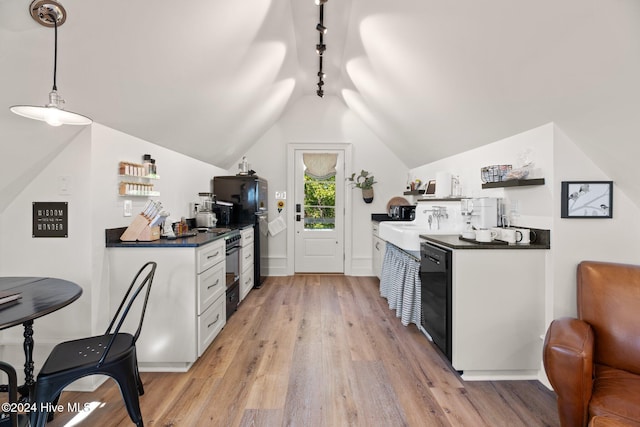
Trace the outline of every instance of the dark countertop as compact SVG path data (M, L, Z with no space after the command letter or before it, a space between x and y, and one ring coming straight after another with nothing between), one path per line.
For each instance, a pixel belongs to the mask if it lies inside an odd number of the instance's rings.
M105 229L105 242L107 248L156 248L199 247L223 238L232 231L241 230L253 226L253 224L232 224L218 227L221 228L227 228L231 230L230 232L221 234L206 232L198 232L196 236L173 239L160 238L159 240L144 242L123 242L118 239L126 229L125 227L110 229Z
M536 242L528 245L507 244L495 242L489 243L481 243L470 241L460 239L459 235L420 235L420 238L434 244L452 249L513 249L518 250L541 249L550 249L550 230L534 229L528 227L536 232L537 236Z

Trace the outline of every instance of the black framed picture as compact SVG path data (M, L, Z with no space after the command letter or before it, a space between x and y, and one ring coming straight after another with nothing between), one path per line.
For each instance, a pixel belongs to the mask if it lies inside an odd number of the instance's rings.
M68 238L68 202L32 202L32 217L33 221L32 230L32 237L36 238L47 237L53 237Z
M612 218L613 200L613 181L562 181L561 194L561 218Z

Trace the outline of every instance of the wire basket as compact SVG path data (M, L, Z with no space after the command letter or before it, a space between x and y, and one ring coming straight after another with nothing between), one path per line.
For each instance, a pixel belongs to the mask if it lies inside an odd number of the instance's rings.
M512 170L512 165L490 165L492 166L481 167L481 179L483 183L497 182L504 181L505 176Z

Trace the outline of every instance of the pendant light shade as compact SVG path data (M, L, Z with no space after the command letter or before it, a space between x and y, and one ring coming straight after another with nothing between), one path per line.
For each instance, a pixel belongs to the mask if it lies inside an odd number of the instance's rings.
M40 24L47 27L53 27L55 32L53 86L52 90L49 94L49 103L44 106L18 105L12 106L9 109L15 114L32 119L43 121L52 126L71 125L87 125L92 123L91 119L83 115L64 110L64 100L57 91L56 81L57 63L57 28L65 22L66 18L66 12L62 5L55 0L35 0L31 3L30 10L31 16Z
M91 119L85 116L73 112L67 111L62 108L64 101L55 90L50 92L49 96L50 102L44 106L18 105L10 107L11 111L16 114L28 118L43 121L52 126L60 126L64 124L71 125L88 125L92 123Z

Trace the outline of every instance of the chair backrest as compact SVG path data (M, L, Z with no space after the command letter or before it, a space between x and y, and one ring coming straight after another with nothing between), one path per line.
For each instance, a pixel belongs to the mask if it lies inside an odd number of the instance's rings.
M595 343L594 362L626 370L640 375L640 317L639 313L640 305L640 266L589 261L584 261L578 265L577 284L578 314L579 318L590 324L594 332Z
M130 310L136 299L146 286L145 297L141 309L140 319L136 331L133 336L135 344L140 334L149 297L151 288L157 265L156 262L151 261L144 264L139 270L133 279L118 308L115 313L104 335L113 334L113 336L107 345L98 365L102 364L106 358L116 336L119 332Z

